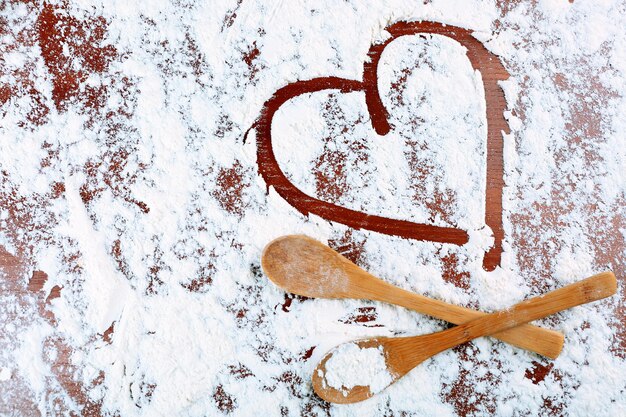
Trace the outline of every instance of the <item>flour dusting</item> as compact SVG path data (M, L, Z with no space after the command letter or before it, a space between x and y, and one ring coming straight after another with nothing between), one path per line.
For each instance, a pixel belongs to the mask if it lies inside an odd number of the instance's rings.
M588 1L343 1L165 0L138 2L8 0L0 8L0 245L15 257L0 251L0 415L207 416L533 416L560 415L573 417L626 415L626 344L624 276L626 272L626 117L626 10L623 0ZM433 357L366 402L341 406L326 403L313 393L309 379L316 364L331 347L360 338L425 334L445 329L445 323L395 306L359 300L312 299L284 294L263 274L260 263L262 248L277 236L302 233L326 243L368 271L401 288L482 311L496 310L604 270L613 269L621 285L617 297L572 309L536 323L565 333L564 351L554 362L485 337ZM363 91L343 92L337 88L301 95L281 105L272 124L275 155L286 176L308 196L370 215L466 230L470 240L464 245L435 243L356 229L297 211L263 180L257 160L257 122L264 103L290 82L334 76L360 82L371 45L391 38L385 28L397 22L425 20L465 28L500 61L511 77L497 83L505 93L508 127L502 131L504 168L502 261L493 272L483 269L483 255L494 243L494 231L485 225L486 159L488 121L484 86L495 80L472 67L473 52L448 36L429 34L404 36L389 43L378 65L378 91L392 127L383 137L374 132ZM333 387L366 384L378 392L387 382L382 351L348 346L356 363L337 357L336 370L326 375ZM333 283L341 282L331 269L320 272Z
M0 371L0 381L8 381L11 377L12 374L10 369L8 368L1 368Z

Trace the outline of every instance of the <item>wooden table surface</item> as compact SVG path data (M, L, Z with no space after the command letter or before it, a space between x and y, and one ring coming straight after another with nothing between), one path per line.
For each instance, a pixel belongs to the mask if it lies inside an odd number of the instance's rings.
M41 7L30 5L30 13L40 13L34 26L25 28L15 42L38 44L54 83L53 97L58 111L62 111L71 100L79 100L91 111L97 112L98 91L79 92L78 84L91 73L105 70L108 60L117 53L113 46L97 47L106 23L101 17L84 22L62 14L60 9L49 5ZM0 207L8 216L2 232L13 240L14 247L12 253L0 248L0 301L12 297L29 312L37 314L54 324L56 319L47 308L49 301L61 293L59 286L43 292L47 276L45 271L36 271L30 247L20 243L20 230L40 228L45 237L45 224L34 224L28 216L28 206L39 202L21 201L9 180L0 178ZM465 39L470 61L481 70L485 85L490 133L493 137L488 176L497 183L486 203L498 244L504 238L501 223L502 141L499 131L508 130L502 114L505 98L495 82L507 77L506 70L479 42L452 27L444 29L452 37ZM535 213L515 213L511 216L514 238L519 248L518 263L526 266L523 277L536 288L545 288L543 282L552 271L548 266L554 253L542 238L541 222L553 222L566 208L557 203L567 195L567 187L555 188L553 203L535 207ZM591 238L595 268L600 269L604 266L612 268L622 285L626 276L626 247L623 231L626 226L623 208L610 217L593 218L594 206L586 207L595 224L611 224L609 228L595 229L591 221L584 232ZM82 385L73 378L74 367L68 360L69 350L62 339L53 337L47 341L58 349L59 354L51 364L54 381L46 381L51 399L59 392L67 392L83 410L83 416L100 416L100 405L88 398ZM39 415L35 401L25 383L15 375L10 389L0 392L0 415ZM581 106L573 110L574 117L567 129L569 142L576 146L599 135L601 120L598 109L587 105L581 100ZM49 110L39 96L26 67L19 85L0 85L0 106L17 94L28 94L41 106L33 108L30 118L32 124L42 123ZM77 51L85 58L83 67L72 67L62 60L56 36L67 36L70 43L70 29L76 29L89 39ZM473 394L462 371L459 379L446 398L460 416L471 414L476 408L468 399ZM359 244L347 235L329 244L359 263ZM224 172L222 188L231 192L224 199L224 206L236 210L237 175ZM537 384L552 371L551 361L538 361L526 371L526 377ZM443 275L460 287L467 286L467 273L456 268L454 258L446 259L448 268ZM30 318L17 311L10 311L0 305L0 319L19 328L27 324ZM8 350L15 347L17 343L6 326L0 326L0 350ZM626 325L618 332L614 345L614 354L623 358L626 354ZM294 195L290 204L304 212L316 212L316 203ZM322 216L345 222L349 221L350 213L339 213L331 207L321 210ZM582 97L586 92L575 89L568 82L566 73L554 82L563 89L572 89L572 94ZM271 161L259 168L268 182L281 183L272 170ZM487 255L485 262L491 269L499 263L501 246L495 252ZM560 407L546 398L544 406L547 415L560 415ZM60 183L46 196L50 199L63 198L64 184ZM614 313L626 322L626 300L622 299ZM364 84L353 88L375 88L375 78L365 76ZM228 411L228 398L216 392L215 400ZM590 77L589 90L603 93L600 83ZM353 321L368 322L371 311L366 309ZM415 28L398 27L398 30L434 30L432 25ZM86 204L98 190L86 190L83 197ZM64 415L63 404L59 403L55 415ZM115 329L111 328L101 337L106 341ZM260 132L267 130L267 121L261 121ZM377 229L385 232L385 218ZM287 311L292 299L287 297L285 303ZM259 144L263 149L265 139L262 134ZM479 400L489 404L490 398L484 397ZM525 114L516 114L523 120ZM389 232L402 236L402 232ZM200 281L189 285L202 285ZM475 360L467 355L466 360Z

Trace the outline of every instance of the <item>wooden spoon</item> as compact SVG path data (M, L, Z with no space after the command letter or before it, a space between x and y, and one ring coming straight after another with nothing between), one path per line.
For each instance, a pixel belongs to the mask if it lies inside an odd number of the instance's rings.
M517 326L522 323L542 318L562 310L610 296L616 292L617 286L615 276L610 272L605 272L537 297L519 303L509 309L489 314L444 331L421 336L389 338L384 337L365 339L341 345L332 350L321 360L313 374L312 381L315 392L326 401L337 403L352 403L365 400L399 379L420 363L438 353L476 338ZM343 387L335 374L332 386L327 382L327 372L326 365L340 347L355 343L359 348L356 352L363 352L359 349L376 349L382 356L375 369L363 368L375 362L360 363L357 372L366 372L366 375L375 375L374 392L369 388L371 384ZM381 363L386 364L386 370L381 368ZM338 373L345 375L345 369Z
M268 277L278 286L289 292L307 297L322 298L343 298L376 300L400 306L456 324L461 324L487 314L422 296L402 289L383 281L362 269L327 246L309 237L301 235L282 236L269 243L264 249L261 260L262 266ZM557 357L562 349L564 337L562 333L526 324L491 335L518 347L529 350L553 359Z

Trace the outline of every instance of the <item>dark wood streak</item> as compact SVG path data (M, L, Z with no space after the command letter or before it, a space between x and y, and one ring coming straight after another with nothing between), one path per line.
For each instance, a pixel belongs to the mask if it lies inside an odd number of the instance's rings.
M264 105L260 116L255 125L257 132L257 160L260 172L268 187L273 187L282 198L304 215L312 213L330 221L341 223L356 229L365 229L409 239L464 245L469 239L467 231L452 227L442 227L372 215L350 209L307 195L289 181L277 162L272 146L271 127L274 115L285 102L300 95L331 89L343 92L363 91L373 129L380 135L386 135L392 128L388 121L388 113L383 104L378 89L377 67L385 47L400 37L422 33L444 35L456 40L467 48L467 54L473 68L481 72L485 91L488 128L487 137L487 170L485 204L485 222L493 232L496 243L484 254L483 265L486 270L493 270L500 264L503 234L502 218L503 160L503 131L508 131L508 126L503 114L506 104L503 92L497 83L509 76L497 57L490 52L466 29L434 22L397 22L386 29L392 35L383 43L372 45L368 53L370 60L364 64L363 81L332 77L325 77L293 82L279 89Z

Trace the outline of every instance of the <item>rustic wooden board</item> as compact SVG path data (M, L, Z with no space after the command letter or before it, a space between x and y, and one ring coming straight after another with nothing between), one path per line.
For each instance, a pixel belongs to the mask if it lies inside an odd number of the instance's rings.
M394 27L394 36L420 31L445 34L458 40L468 48L468 55L473 65L481 71L485 87L489 128L488 189L486 199L487 223L493 228L498 245L485 256L485 269L491 269L500 262L502 234L502 140L500 132L509 130L501 111L505 106L503 94L496 82L509 76L500 62L466 31L460 28L430 24L415 26L401 24ZM106 66L107 58L115 53L114 47L98 48L86 43L81 52L87 63L84 69L71 69L58 63L58 25L81 26L70 17L61 17L52 6L47 5L41 11L35 27L24 33L25 41L39 44L54 79L53 98L58 109L63 109L68 98L79 96L78 85L89 73L102 71ZM50 300L59 296L61 289L56 287L49 292L42 291L47 277L44 271L33 271L28 248L18 246L14 255L0 249L0 269L3 273L0 290L23 300L34 298L42 317L54 325L54 318L46 307ZM335 88L368 91L370 109L376 130L384 133L384 110L376 98L375 59L365 69L364 82L326 78L309 84L297 83L287 87L266 103L266 118L275 108L278 100L312 89ZM596 219L613 226L608 232L596 234L591 243L598 264L613 265L614 272L622 283L626 274L626 247L621 229L626 228L626 220L618 213L613 217ZM73 368L68 360L69 350L60 338L51 341L60 353L51 365L59 386L73 398L86 416L100 416L100 406L88 399L83 388L73 377ZM537 243L533 236L542 232L524 213L518 213L510 220L527 234L512 236L521 250L518 255L520 264L551 263L550 252ZM0 393L0 411L22 415L37 415L36 405L25 387L17 383L15 390ZM285 189L283 193L293 206L303 212L313 212L349 225L353 214L330 207L320 208L319 202ZM269 148L268 119L258 122L260 156L270 159L259 169L266 179L280 191L281 178L272 162ZM576 112L568 139L573 145L583 140L576 132L591 132L599 127L600 119L592 107ZM459 415L464 416L476 410L467 399L474 393L466 387L466 375L462 372L446 401L452 404ZM28 218L27 205L20 211L9 198L0 200L0 205L9 211L10 218L7 223L11 229L2 231L17 238L20 229L33 227ZM347 236L329 243L358 263L360 251L359 244ZM623 299L616 312L623 325L615 344L615 354L623 356L626 349L626 304ZM526 373L526 378L538 384L551 372L553 365L548 361L538 361ZM409 232L400 224L392 224L386 219L378 219L379 223L368 228L404 237ZM426 228L420 238L463 242L463 232L443 237L446 231ZM465 272L456 270L456 261L449 257L447 278L461 287L467 284ZM222 187L237 199L238 181L237 172L221 175ZM559 211L559 206L536 206L535 216L549 223ZM526 278L540 289L546 277L529 268ZM0 85L0 105L17 92L17 87ZM352 319L356 323L366 323L371 320L372 308L368 306ZM97 108L98 92L88 91L82 99L93 109ZM33 110L32 119L35 124L50 111L43 104ZM545 399L546 414L560 415L560 409ZM48 198L62 198L64 185L59 183ZM564 89L571 89L565 74L555 82ZM590 76L590 88L603 94L601 85ZM236 201L224 200L224 210L236 210ZM216 401L227 405L229 399L216 392ZM6 330L0 326L0 340L10 340ZM95 19L86 25L101 28L103 20ZM375 58L380 55L382 46L375 46L370 53ZM25 70L22 86L33 87ZM458 351L464 360L475 361L466 351ZM86 190L83 199L88 201L96 191ZM292 298L287 297L283 309L288 311ZM114 328L110 328L102 337L106 341ZM90 36L99 38L103 35L96 30ZM32 87L29 93L35 97L40 94ZM487 403L491 400L484 395L479 400ZM369 227L361 221L356 227ZM141 202L131 201L144 210ZM572 89L574 96L582 94ZM189 285L202 285L200 281Z

